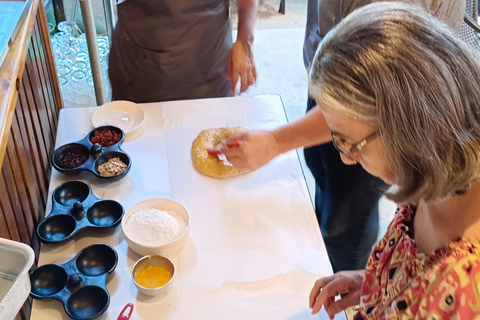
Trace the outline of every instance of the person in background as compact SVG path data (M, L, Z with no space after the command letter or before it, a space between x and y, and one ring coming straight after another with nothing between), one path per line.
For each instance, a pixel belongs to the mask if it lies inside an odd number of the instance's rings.
M118 21L113 34L109 62L109 74L114 100L127 100L139 103L156 102L172 100L231 96L239 80L241 93L254 83L257 75L252 50L254 36L253 32L258 0L237 0L238 10L238 26L237 41L232 45L232 34L229 16L229 0L198 0L194 1L174 0L125 0L118 5Z
M323 114L335 145L345 165L358 163L369 173L394 186L385 195L398 204L398 209L385 235L373 249L365 270L343 271L317 281L311 291L310 306L315 314L323 305L330 317L346 308L360 303L358 319L480 319L480 103L480 86L480 55L473 51L442 23L420 7L394 2L382 2L368 5L356 10L325 36L314 58L310 73L310 93ZM334 300L341 293L343 298Z
M305 159L315 179L316 184L315 197L315 210L327 251L334 271L360 269L365 267L371 249L377 239L379 222L378 209L378 201L388 186L382 181L368 174L360 165L350 166L343 164L334 146L331 142L331 137L322 112L316 105L314 99L308 98L307 116L272 131L251 131L233 138L241 142L238 147L228 148L226 143L219 149L234 166L254 170L264 165L278 155L296 148L305 147ZM376 1L372 0L309 0L306 33L304 45L304 61L307 71L310 69L314 54L323 37L339 22L355 9ZM410 3L422 6L448 25L455 33L460 30L465 10L465 0L404 0Z

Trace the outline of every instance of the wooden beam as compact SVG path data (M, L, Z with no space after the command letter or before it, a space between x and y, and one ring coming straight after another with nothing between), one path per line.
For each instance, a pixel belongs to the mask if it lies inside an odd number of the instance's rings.
M33 31L33 26L35 22L35 18L39 4L42 0L33 0L27 15L0 69L0 165L2 165L9 136L11 123L14 113L16 103L18 96L18 91L25 66L25 62L30 39Z

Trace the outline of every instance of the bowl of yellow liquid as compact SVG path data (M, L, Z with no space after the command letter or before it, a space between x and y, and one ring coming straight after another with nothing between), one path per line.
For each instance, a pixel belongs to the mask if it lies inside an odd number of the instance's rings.
M166 296L169 292L171 288L175 273L175 268L171 260L163 256L157 255L148 255L138 260L135 264L132 270L132 274L134 283L139 292L151 296L157 296L159 295Z

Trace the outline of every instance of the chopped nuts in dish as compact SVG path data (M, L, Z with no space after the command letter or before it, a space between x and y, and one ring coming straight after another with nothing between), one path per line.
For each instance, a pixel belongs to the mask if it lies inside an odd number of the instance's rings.
M115 157L110 159L106 162L98 166L98 171L100 175L108 177L109 176L113 176L119 174L123 172L127 169L127 165L121 161L119 157Z

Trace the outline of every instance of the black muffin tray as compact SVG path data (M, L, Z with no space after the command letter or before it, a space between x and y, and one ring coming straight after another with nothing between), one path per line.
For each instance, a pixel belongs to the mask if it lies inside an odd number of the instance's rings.
M130 169L131 165L131 158L120 148L125 138L125 134L120 128L112 126L103 126L93 129L84 139L61 146L55 150L52 156L52 164L55 169L61 173L69 175L77 174L84 170L92 173L97 177L104 180L114 181L125 177ZM92 144L90 140L94 136L96 131L100 131L104 129L107 129L115 132L121 134L121 140L112 146L106 147L102 147L99 143ZM98 171L98 166L115 157L117 157L128 166L123 172L113 176L102 176ZM71 169L66 169L62 167L61 162L66 153L70 151L76 151L87 157L87 160L81 165Z
M106 280L108 275L113 272L116 267L118 260L118 256L115 250L109 246L104 244L97 244L86 247L78 253L76 257L66 263L61 265L53 264L44 265L38 268L30 274L31 290L30 295L36 299L55 299L59 301L63 304L66 314L70 317L77 320L90 319L98 316L105 312L109 305L110 301L110 297L106 287Z
M111 200L104 200L99 198L94 195L89 185L81 181L70 181L61 185L55 189L52 195L52 208L51 212L44 220L40 222L37 228L37 235L41 242L46 243L59 243L67 240L79 231L86 228L91 228L99 230L111 228L117 226L120 222L124 214L124 208L118 202Z

